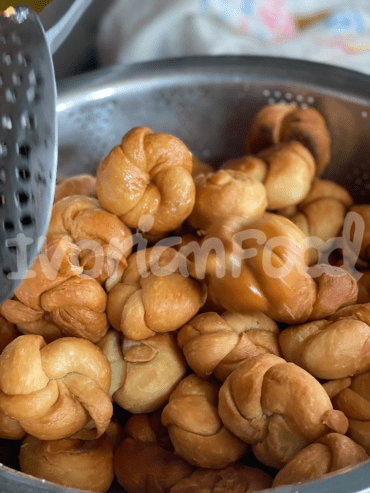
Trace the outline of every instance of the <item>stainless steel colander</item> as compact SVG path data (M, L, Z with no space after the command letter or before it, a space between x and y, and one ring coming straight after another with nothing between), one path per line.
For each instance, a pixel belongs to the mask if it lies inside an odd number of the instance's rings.
M370 200L370 76L332 66L281 58L228 56L224 57L201 57L167 60L122 67L115 67L82 75L60 83L58 90L59 157L58 166L59 176L95 171L99 162L130 128L139 125L149 126L154 132L166 132L180 137L197 157L216 166L226 159L243 155L245 134L255 113L263 105L283 101L302 107L313 106L325 116L332 136L332 160L323 177L337 181L348 189L359 204ZM275 492L326 493L350 493L370 491L370 462L330 475L319 481L279 488ZM81 491L58 487L0 466L0 491L18 493ZM123 491L114 487L112 491Z

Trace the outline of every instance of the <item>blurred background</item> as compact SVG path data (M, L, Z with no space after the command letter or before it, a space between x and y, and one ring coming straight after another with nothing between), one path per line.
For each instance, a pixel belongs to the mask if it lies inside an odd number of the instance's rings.
M105 66L116 64L128 64L156 59L209 54L213 55L230 54L259 55L291 57L338 65L370 74L370 0L364 0L268 0L93 0L91 5L68 39L54 56L56 74L59 79ZM74 0L29 0L29 4L39 12L45 27L50 25ZM0 8L25 2L0 0Z

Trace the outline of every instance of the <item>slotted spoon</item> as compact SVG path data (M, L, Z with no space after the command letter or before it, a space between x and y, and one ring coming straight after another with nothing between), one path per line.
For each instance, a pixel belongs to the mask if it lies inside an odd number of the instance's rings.
M0 281L0 303L9 298L25 276L42 245L48 227L53 199L57 165L56 88L52 55L62 43L93 0L76 0L53 27L45 32L37 14L28 6L10 7L0 14Z

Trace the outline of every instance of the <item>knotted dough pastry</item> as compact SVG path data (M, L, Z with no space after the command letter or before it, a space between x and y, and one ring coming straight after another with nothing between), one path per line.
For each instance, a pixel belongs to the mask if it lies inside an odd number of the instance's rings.
M113 461L113 446L108 437L104 434L99 439L86 441L78 439L67 438L59 440L52 440L42 441L29 435L25 438L20 449L19 459L21 472L68 487L104 493L108 490L114 478Z
M171 488L170 493L196 493L200 492L205 493L247 493L247 492L264 490L271 487L272 483L272 478L266 473L259 469L255 468L238 465L239 466L231 466L225 469L219 470L196 469L189 477L179 481L176 485Z
M329 433L299 452L294 458L279 471L273 482L273 487L276 487L288 484L299 483L321 477L326 474L341 470L345 467L356 465L368 459L368 456L362 447L346 436L336 433Z
M303 144L311 153L314 156L316 164L316 175L320 176L330 160L330 154L331 138L324 118L317 110L311 107L303 109L294 107L293 105L284 103L280 103L272 105L267 105L261 108L254 118L249 128L246 140L246 149L248 153L255 154L265 148L282 142L297 141Z
M317 378L324 379L340 379L370 370L370 303L362 305L354 305L343 308L329 318L287 328L281 332L279 339L280 345L285 359L300 366Z
M5 302L0 308L1 314L9 321L15 324L20 332L24 334L35 334L42 335L48 343L64 335L80 337L96 342L106 333L109 327L106 314L107 295L99 283L94 279L83 274L78 261L79 249L75 244L67 239L61 239L49 244L45 252L39 254L26 277L16 290L14 298Z
M176 335L172 333L159 333L141 341L134 341L123 337L122 333L112 329L97 344L110 363L112 371L112 379L110 391L114 401L123 408L132 413L145 413L154 411L167 403L170 394L186 374L187 370L187 365L184 357L176 342Z
M349 385L342 390L336 393L332 400L335 408L341 410L347 417L349 421L348 431L347 435L366 450L367 454L370 454L370 371L352 377Z
M316 237L324 241L326 250L330 247L332 242L341 232L346 214L353 201L351 195L342 187L333 181L325 180L315 180L308 194L296 207L280 210L278 212L288 218L302 230L307 237ZM314 249L310 249L309 254L309 265L313 264L317 261L319 252L321 248Z
M17 338L6 347L0 357L0 410L19 422L26 432L42 440L56 440L69 437L81 430L81 437L86 436L96 438L102 435L109 424L113 411L111 402L107 394L110 385L111 371L108 360L94 344L84 339L65 337L57 340L47 345L42 337L37 335L25 335ZM97 430L84 433L82 429L92 419Z
M225 426L246 443L252 444L254 453L259 461L271 467L280 468L286 463L300 450L321 436L333 430L343 434L347 431L348 421L342 412L334 411L329 397L324 389L316 379L303 369L274 355L264 354L252 358L241 364L226 380L220 389L219 398L219 414Z
M61 179L57 181L55 188L54 203L62 199L62 198L74 195L81 195L89 197L97 198L96 183L96 177L89 174L80 174Z
M258 180L263 183L266 190L267 206L267 210L274 210L294 205L303 200L310 190L315 173L315 162L313 157L309 151L303 145L298 142L286 142L270 147L261 151L255 156L249 155L226 162L223 166L224 170L232 170L240 172L254 180Z
M73 195L58 201L53 207L47 235L48 242L65 237L70 237L72 241L77 243L80 249L79 257L80 263L86 273L105 286L108 291L120 280L127 265L126 258L130 255L132 248L132 237L130 229L115 215L103 210L96 199L79 195Z
M162 423L168 428L168 432L176 453L185 459L191 464L204 468L223 469L242 457L247 452L247 445L227 429L222 422L217 411L219 386L215 381L203 380L194 374L191 375L182 380L170 397L169 401L162 413Z
M152 336L159 332L168 332L178 329L194 316L204 304L206 297L206 289L204 285L191 277L186 277L179 272L180 267L185 265L185 257L172 248L158 246L137 252L130 256L127 269L122 278L122 282L117 284L110 292L108 298L107 313L109 321L114 328L123 332L126 337L135 340L141 340Z
M288 323L296 320L307 319L312 310L316 294L315 283L306 272L307 268L304 261L304 250L301 246L304 239L303 233L287 219L274 214L265 213L263 217L250 225L240 218L230 217L213 224L201 242L201 246L207 244L215 249L205 248L196 256L192 273L196 274L198 265L205 264L205 268L200 274L204 274L209 296L212 301L228 310L243 313L254 311L262 311L272 319ZM277 236L280 242L278 247L273 244ZM225 269L217 273L220 267Z
M320 276L314 279L308 274L305 259L306 246L304 233L289 220L276 214L265 213L263 217L250 225L241 218L230 217L213 224L200 242L191 264L191 272L194 276L205 277L209 298L217 305L221 305L227 310L242 313L248 313L252 311L261 311L276 321L288 323L304 322L308 319L317 319L329 315L344 305L355 302L357 294L357 286L355 280L343 269L335 268L333 273L324 271Z
M178 344L182 349L189 365L199 377L206 378L212 374L222 383L243 361L258 354L270 353L280 356L280 350L278 341L279 329L276 323L261 312L253 312L249 314L241 314L230 312L224 312L221 316L214 312L210 312L197 315L178 332Z
M148 214L153 216L154 222L149 232L153 235L173 230L181 224L191 212L194 205L195 195L195 186L191 175L192 169L192 155L183 142L177 138L163 133L155 134L147 127L135 127L124 136L120 145L115 146L99 165L97 172L97 192L99 200L104 208L120 217L123 222L132 228L137 228L141 217Z
M212 173L202 174L198 175L194 180L196 188L196 196L194 208L187 221L192 227L203 231L207 229L213 221L217 220L221 217L232 215L244 217L252 222L252 221L261 217L265 211L267 205L266 194L266 190L261 182L248 176L244 173L232 170L220 170Z
M128 493L139 493L168 492L172 486L191 474L193 467L173 452L173 448L168 436L166 428L160 423L160 411L150 414L140 414L134 415L128 420L124 429L126 438L119 445L114 456L114 467L117 480Z

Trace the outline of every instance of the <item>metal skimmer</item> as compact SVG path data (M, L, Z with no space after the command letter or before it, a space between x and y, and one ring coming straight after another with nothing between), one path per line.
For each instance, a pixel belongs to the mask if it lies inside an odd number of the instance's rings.
M27 6L10 7L5 11L0 13L0 267L0 302L10 297L26 274L42 245L47 229L51 211L56 177L57 162L56 99L56 88L54 71L51 53L58 48L83 13L90 4L92 0L77 0L57 23L46 34L36 12Z

